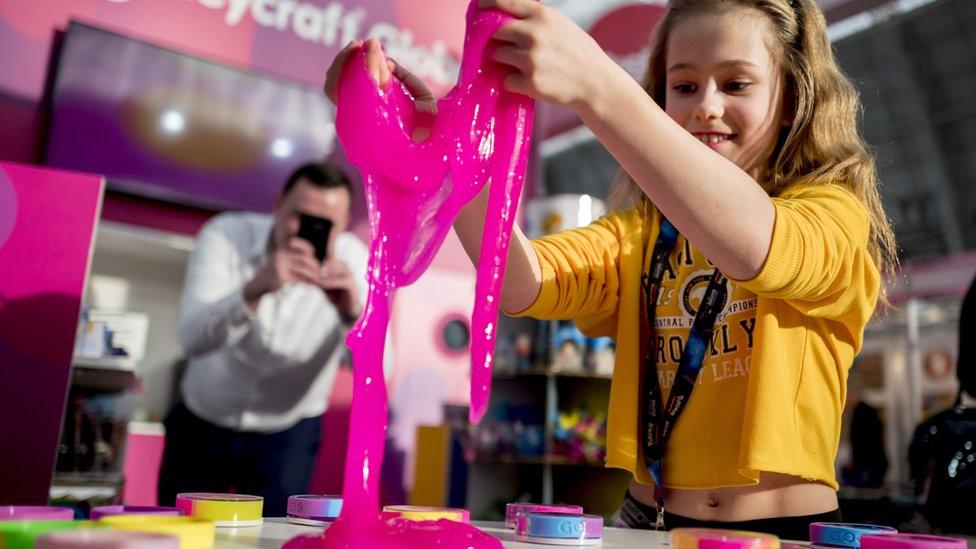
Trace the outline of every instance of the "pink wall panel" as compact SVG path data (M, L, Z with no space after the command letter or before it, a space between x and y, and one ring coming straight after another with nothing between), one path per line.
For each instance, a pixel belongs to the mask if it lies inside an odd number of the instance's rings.
M125 456L123 469L125 481L123 503L127 505L144 506L155 506L157 502L158 475L165 441L164 430L160 428L149 428L143 427L138 424L130 424L125 447Z
M103 188L103 180L96 176L41 169L0 162L0 417L9 419L0 430L0 503L45 503L52 475L67 390L73 346Z
M469 323L474 300L475 276L469 262L466 270L445 270L434 267L425 272L416 283L400 290L397 295L391 325L395 362L395 371L390 391L391 424L389 431L392 447L403 454L404 483L407 489L413 487L409 472L413 471L417 427L421 425L440 425L443 420L443 404L468 405L470 392L470 350L452 351L446 350L441 342L441 330L447 320L459 318Z

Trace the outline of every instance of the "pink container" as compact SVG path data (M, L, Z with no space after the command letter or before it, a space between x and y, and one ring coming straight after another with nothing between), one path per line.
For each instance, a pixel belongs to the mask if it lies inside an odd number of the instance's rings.
M74 520L74 512L71 508L44 506L0 506L0 520Z
M781 546L777 536L763 533L720 529L692 528L677 528L670 531L670 549L777 549Z
M103 516L124 515L143 515L166 516L178 516L182 515L182 511L174 507L142 506L118 505L96 507L91 510L90 517L91 520L97 520Z
M956 538L917 534L878 534L861 536L861 549L967 549L966 540Z

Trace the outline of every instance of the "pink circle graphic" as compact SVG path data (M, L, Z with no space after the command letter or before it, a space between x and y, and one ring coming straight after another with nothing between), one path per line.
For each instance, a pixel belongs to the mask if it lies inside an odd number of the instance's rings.
M0 167L0 248L3 247L13 229L17 214L17 202L12 183L4 170Z

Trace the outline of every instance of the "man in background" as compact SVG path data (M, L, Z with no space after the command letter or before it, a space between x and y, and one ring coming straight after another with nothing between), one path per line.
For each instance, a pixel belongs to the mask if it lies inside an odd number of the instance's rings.
M285 516L288 496L307 492L321 437L321 420L344 349L345 334L363 311L368 249L347 229L352 195L349 180L339 171L325 164L308 164L290 175L270 215L247 212L219 213L201 229L188 264L178 323L179 340L189 364L180 385L181 401L166 418L166 442L159 480L159 504L172 505L179 492L231 492L264 496L264 515ZM311 237L305 228L310 219L320 228Z

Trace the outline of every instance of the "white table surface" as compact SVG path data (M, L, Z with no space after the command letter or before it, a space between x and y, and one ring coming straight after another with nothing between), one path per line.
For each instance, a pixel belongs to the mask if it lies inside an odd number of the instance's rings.
M321 528L293 525L280 518L265 518L263 526L235 529L217 528L215 549L272 548L279 548L291 538L301 534L314 534L322 532ZM613 528L605 528L602 545L590 546L605 549L646 549L666 547L668 539L667 533ZM519 542L514 541L513 532L504 527L504 523L494 522L473 522L477 527L500 540L506 549L538 549L560 547L566 546L545 545Z

